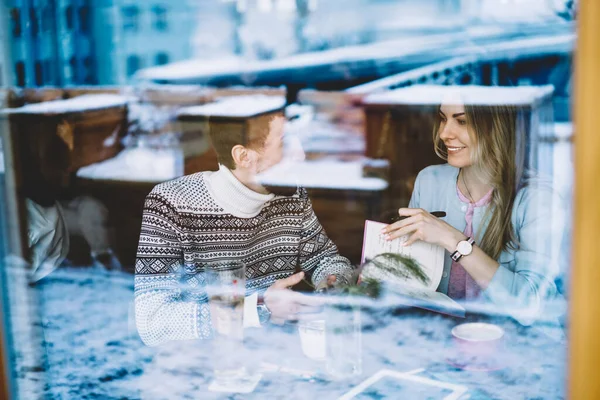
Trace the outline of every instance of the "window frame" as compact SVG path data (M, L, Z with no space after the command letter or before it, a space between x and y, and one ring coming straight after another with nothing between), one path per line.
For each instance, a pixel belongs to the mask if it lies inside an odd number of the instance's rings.
M565 378L568 382L567 396L572 399L589 398L590 393L600 393L600 381L597 377L597 367L600 362L600 315L593 305L600 303L600 292L597 287L597 283L600 279L600 253L597 248L600 235L600 211L598 207L598 198L600 190L597 184L597 171L600 171L600 138L597 134L597 128L600 124L600 115L597 111L595 99L600 88L600 76L596 73L600 68L600 26L597 22L600 18L600 2L593 0L581 0L579 4L575 70L573 74L576 81L574 117L576 133L574 160L575 164L574 191L573 238L571 272L571 295L569 306L570 333L568 342L569 358L568 374Z

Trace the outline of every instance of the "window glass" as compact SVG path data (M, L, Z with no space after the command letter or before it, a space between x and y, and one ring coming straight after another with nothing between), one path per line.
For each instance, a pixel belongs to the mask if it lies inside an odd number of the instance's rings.
M229 0L190 2L63 2L60 14L47 12L56 2L38 0L32 8L11 8L5 38L1 46L2 88L0 187L1 330L14 398L245 398L540 399L566 397L573 205L573 69L578 1L342 0ZM39 15L43 35L22 35L21 12L35 32Z

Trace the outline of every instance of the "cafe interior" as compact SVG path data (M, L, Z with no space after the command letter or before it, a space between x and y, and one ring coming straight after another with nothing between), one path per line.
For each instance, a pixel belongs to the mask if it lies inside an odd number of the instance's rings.
M352 73L364 61L330 61L315 51L313 65L293 57L252 62L252 74L241 69L204 79L204 70L175 79L176 64L142 70L128 84L24 87L2 86L2 229L3 247L0 360L1 398L216 398L463 399L592 399L600 397L600 384L593 370L600 358L600 320L597 312L600 218L596 172L600 172L600 140L594 130L600 122L593 98L600 90L599 2L580 0L578 18L563 32L518 39L486 36L485 51L413 65L415 57L397 58L409 68L392 74L379 67L376 76L357 79ZM291 291L319 304L308 318L247 326L256 316L247 314L247 286L238 295L230 284L196 303L193 330L202 331L199 303L209 304L214 335L148 345L141 332L137 262L146 224L153 219L146 210L149 194L166 182L220 169L211 131L245 136L265 119L284 115L283 160L257 176L261 186L290 197L305 189L315 215L327 236L357 275L348 286L321 291L297 285ZM403 286L417 280L404 261L381 267L369 246L386 246L368 229L396 223L400 208L412 208L424 168L443 168L448 161L435 152L441 105L458 96L463 107L490 114L500 106L511 108L516 120L512 135L517 173L534 175L548 189L549 197L531 200L530 208L517 217L543 224L549 231L539 233L549 254L520 256L552 263L552 276L544 276L551 286L537 312L502 306L505 302L484 297L451 299L437 285L453 278L443 263L452 255L439 246L412 245L413 252L387 247L423 263L439 261L429 286ZM156 309L157 331L167 334L185 328L178 317L180 302L186 302L190 282L146 291L143 296L166 295L173 308ZM41 248L60 249L60 261L35 265ZM243 272L221 272L216 279L251 280L246 266L232 259ZM378 57L382 47L364 51L363 58ZM571 35L572 48L564 47L566 32ZM526 241L526 232L517 231L517 240ZM511 263L518 274L519 255Z

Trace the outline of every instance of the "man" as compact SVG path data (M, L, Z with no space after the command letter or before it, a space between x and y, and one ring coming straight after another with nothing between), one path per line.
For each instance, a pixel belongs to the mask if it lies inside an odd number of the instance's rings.
M210 311L204 287L203 268L212 262L238 260L246 263L246 293L256 295L245 298L245 316L257 313L257 297L262 315L266 312L274 322L299 319L303 314L314 310L314 298L288 289L304 279L315 287L348 282L352 273L352 267L346 258L339 256L336 246L327 236L316 217L306 191L301 189L291 196L274 195L258 182L257 175L280 162L283 154L284 114L279 111L255 117L242 133L226 124L211 123L210 136L220 164L219 171L196 173L156 186L146 199L136 264L135 290L136 322L141 338L150 347L168 341L211 337L212 332ZM295 273L297 266L303 271Z

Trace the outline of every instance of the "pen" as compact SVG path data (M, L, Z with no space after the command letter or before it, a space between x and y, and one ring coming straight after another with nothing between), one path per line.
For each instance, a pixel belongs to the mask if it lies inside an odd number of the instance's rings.
M434 211L430 213L430 214L438 218L442 218L446 216L446 212L442 211ZM391 219L391 221L392 223L398 221L408 218L408 216L398 216Z

